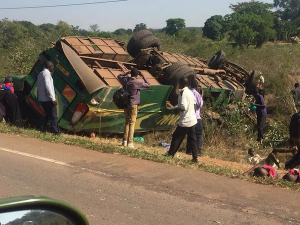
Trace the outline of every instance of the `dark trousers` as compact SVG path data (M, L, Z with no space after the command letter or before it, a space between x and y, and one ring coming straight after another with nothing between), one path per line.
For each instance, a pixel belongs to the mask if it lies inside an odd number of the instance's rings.
M258 136L257 141L261 141L264 137L263 134L264 136L264 129L266 120L266 116L262 115L257 115L257 124Z
M189 127L183 127L177 126L177 127L172 136L172 140L171 144L170 149L168 152L168 155L174 156L178 150L182 142L186 135L188 135L188 141L189 149L190 149L192 153L193 159L197 159L198 155L198 151L197 140L196 135L195 126Z
M53 129L55 134L60 134L60 130L58 125L58 121L56 107L51 100L46 102L41 102L42 106L44 110L45 114L43 125L41 130L44 132L45 132L47 127L48 121L50 122L51 126Z
M200 119L196 120L198 121L196 125L195 126L196 137L197 139L198 153L199 157L201 154L202 144L203 140L202 135L203 137L203 129L202 120ZM191 153L191 148L190 139L188 138L187 140L186 153L189 154Z

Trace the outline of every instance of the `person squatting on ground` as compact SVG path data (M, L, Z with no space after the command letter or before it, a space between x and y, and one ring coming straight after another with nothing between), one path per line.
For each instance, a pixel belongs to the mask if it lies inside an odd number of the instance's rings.
M14 89L12 79L11 77L5 77L3 84L0 85L0 89L6 90L12 92L10 93L14 93Z
M194 162L198 162L198 152L197 139L195 129L195 125L197 124L197 120L195 111L196 107L195 106L196 102L195 97L193 93L188 86L189 82L187 78L183 77L179 81L179 89L181 89L180 93L178 97L178 108L180 112L180 116L179 120L178 125L172 136L171 145L167 155L174 157L180 146L185 136L188 135L188 139L189 149L191 150L193 159L191 160Z
M298 110L300 110L300 87L299 83L295 83L294 88L291 92L293 96L294 102L297 109Z
M52 75L54 72L54 66L52 62L48 61L44 64L44 69L38 74L37 78L38 98L44 110L45 114L44 120L41 129L42 132L46 132L48 121L50 122L51 126L53 129L54 134L58 135L60 134L60 130L58 124L57 111L56 107L57 103L55 95L55 91L54 86Z
M191 83L191 90L193 93L195 97L196 101L196 113L197 123L195 127L196 136L197 138L198 152L198 156L201 156L202 152L201 153L202 148L203 136L203 127L200 113L200 109L203 105L202 90L200 95L197 90L198 86L197 80L196 82L195 78ZM187 144L186 153L190 155L192 154L191 150L188 148L191 146L190 143L187 142ZM189 142L189 139L188 140Z
M21 113L17 96L14 93L12 78L6 76L4 82L1 86L0 91L0 114L1 120L2 120L4 116L6 121L11 123L16 126L21 127L24 125Z
M123 86L123 87L128 93L130 97L130 101L128 106L124 109L125 119L124 133L122 146L127 146L132 148L134 147L133 143L134 129L138 111L138 106L140 103L140 90L143 89L151 87L147 79L142 75L138 69L134 67L129 71L125 73L118 75L118 79ZM142 80L141 80L136 77L140 76L144 79ZM129 78L128 75L130 72L131 76Z
M255 103L251 103L252 106L256 106L257 122L257 126L258 134L257 141L261 143L264 138L264 128L265 126L267 113L266 108L265 101L263 95L263 90L261 89L256 90L254 94L255 99Z
M255 165L268 165L273 167L274 168L280 168L279 161L277 158L277 153L292 153L294 156L297 152L297 148L295 145L295 147L288 149L284 149L274 148L271 153L266 157L268 158L263 158L257 154L255 154L255 150L251 148L248 150L248 154L249 156L247 159L248 163Z
M268 165L264 165L262 166L256 165L246 172L243 174L245 175L249 174L250 175L258 177L272 177L270 178L274 179L278 177L278 172L272 167Z

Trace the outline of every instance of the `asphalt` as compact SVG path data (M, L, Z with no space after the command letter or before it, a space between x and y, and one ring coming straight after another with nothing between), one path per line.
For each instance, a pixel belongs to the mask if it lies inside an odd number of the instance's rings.
M298 207L300 196L298 192L224 177L204 172L132 158L120 155L106 154L77 147L40 141L35 139L5 134L0 134L0 198L15 196L38 195L46 196L62 200L72 204L83 212L91 223L96 225L105 224L273 224L300 224L300 217Z

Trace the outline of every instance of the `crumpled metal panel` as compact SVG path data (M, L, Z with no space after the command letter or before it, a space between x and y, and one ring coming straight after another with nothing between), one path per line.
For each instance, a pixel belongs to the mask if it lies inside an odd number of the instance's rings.
M106 86L104 82L92 71L92 69L87 66L80 57L76 54L74 50L72 49L66 44L62 42L62 48L64 53L66 57L81 80L89 93L90 94L91 94L102 88Z

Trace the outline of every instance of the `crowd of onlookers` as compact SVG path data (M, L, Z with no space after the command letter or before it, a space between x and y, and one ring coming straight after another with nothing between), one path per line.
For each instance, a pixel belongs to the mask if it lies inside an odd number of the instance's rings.
M178 108L180 116L178 125L172 136L171 144L167 155L173 157L178 150L186 135L188 136L186 150L187 154L192 154L192 162L198 162L198 156L201 156L202 140L202 123L200 113L200 108L202 107L203 103L202 95L197 90L197 84L196 80L190 80L183 76L179 81L179 85ZM140 101L140 89L147 88L150 86L146 78L139 72L137 68L132 68L129 72L121 74L117 77L130 96L128 106L124 109L125 117L125 124L123 141L122 145L126 147L133 147L133 139L134 129L137 113L137 108ZM137 77L142 76L142 80ZM131 74L131 76L127 75Z

